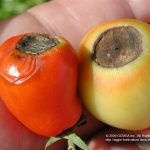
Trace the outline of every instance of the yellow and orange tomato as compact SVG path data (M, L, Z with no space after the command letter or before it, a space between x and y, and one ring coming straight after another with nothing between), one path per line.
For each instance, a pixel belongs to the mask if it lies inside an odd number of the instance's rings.
M79 80L79 86L80 94L87 109L98 119L112 126L124 129L131 130L137 130L144 129L150 127L150 116L149 118L150 110L150 25L147 24L141 21L129 19L123 19L125 20L120 20L108 22L96 27L89 32L84 38L81 43L80 48L80 52L79 57L80 57ZM134 59L129 60L132 54L132 50L127 49L122 51L118 50L116 45L120 42L120 47L123 47L125 43L130 45L135 48L134 52ZM99 44L100 53L99 51L100 58L96 58L95 53L95 49L97 45L102 39L107 34L106 39L103 39L103 48ZM116 36L123 38L123 42L121 42L119 38L116 38ZM101 54L102 51L111 53ZM119 31L122 36L118 34L118 29L123 31ZM140 51L137 56L136 51ZM107 62L105 65L101 61ZM108 46L111 42L112 46ZM98 63L97 59L101 59ZM109 52L111 51L118 51L116 52ZM120 60L118 62L118 56ZM112 41L109 43L108 41Z

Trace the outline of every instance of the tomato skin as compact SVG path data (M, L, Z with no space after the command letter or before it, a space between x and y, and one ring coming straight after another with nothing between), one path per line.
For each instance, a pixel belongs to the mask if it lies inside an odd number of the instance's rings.
M77 76L78 62L77 57L73 49L69 43L64 39L60 37L55 37L61 43L45 52L38 55L29 55L15 49L17 42L26 35L20 35L10 39L3 44L0 48L0 57L3 58L7 57L7 61L4 59L1 60L2 66L1 64L0 70L1 74L0 79L0 88L4 90L0 94L4 102L11 113L21 122L27 127L36 133L41 135L48 136L54 136L60 133L64 130L69 128L75 124L80 117L82 109L81 105L76 92ZM15 71L13 70L15 67Z
M84 38L80 45L79 52L79 88L80 94L82 98L83 102L85 106L92 115L99 120L108 124L114 127L129 130L141 130L150 127L150 117L147 117L147 114L150 114L150 103L149 99L150 95L149 88L150 90L150 68L149 70L150 59L149 55L150 45L149 38L150 40L150 26L147 24L137 20L131 19L124 19L122 20L111 21L98 26L91 30ZM140 33L142 41L142 45L143 51L138 58L131 62L123 66L114 68L108 68L98 65L94 59L93 55L95 47L95 42L99 39L102 34L110 29L115 28L122 27L124 26L129 26L133 27Z

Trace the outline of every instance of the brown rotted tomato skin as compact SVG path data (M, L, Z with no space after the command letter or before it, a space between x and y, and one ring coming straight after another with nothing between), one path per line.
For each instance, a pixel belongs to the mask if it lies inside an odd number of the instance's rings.
M0 50L0 89L2 89L0 94L9 111L21 122L27 127L34 132L41 135L48 136L54 136L71 127L77 122L80 117L82 109L79 99L76 92L77 76L78 62L77 57L71 45L64 39L60 37L54 37L60 42L57 45L38 55L27 54L23 52L16 49L17 43L26 35L19 35L9 39L1 45Z

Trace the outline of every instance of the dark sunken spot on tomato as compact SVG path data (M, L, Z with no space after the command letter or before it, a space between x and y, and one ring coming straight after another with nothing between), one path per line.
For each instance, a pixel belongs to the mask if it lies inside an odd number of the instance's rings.
M123 26L119 27L111 28L103 32L99 37L95 44L93 52L93 58L94 58L96 63L101 66L103 67L110 68L115 68L123 66L133 61L134 60L141 54L142 50L142 40L141 35L138 30L130 26Z
M27 54L33 54L33 55L42 53L54 47L60 43L56 38L52 37L47 34L42 34L34 33L30 33L32 34L27 34L17 43L16 48L16 49L21 51Z

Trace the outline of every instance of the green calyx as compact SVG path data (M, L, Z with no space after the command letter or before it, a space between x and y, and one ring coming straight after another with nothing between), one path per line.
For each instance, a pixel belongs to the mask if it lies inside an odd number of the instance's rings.
M76 146L83 150L89 150L88 146L85 143L76 133L74 133L75 128L76 128L86 123L86 121L85 116L81 116L80 120L71 128L59 135L54 137L50 137L45 146L45 150L47 150L48 147L54 143L62 139L64 139L68 141L68 150L76 150Z

